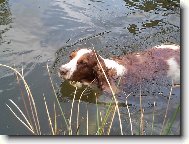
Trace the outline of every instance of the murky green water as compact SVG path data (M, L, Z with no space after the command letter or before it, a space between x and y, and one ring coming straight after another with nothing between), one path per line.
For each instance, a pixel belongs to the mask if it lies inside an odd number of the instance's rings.
M56 72L58 67L62 64L66 62L71 51L79 47L94 47L102 56L107 57L115 56L125 54L129 52L140 51L162 43L171 43L180 44L180 8L178 0L135 1L129 0L81 0L79 1L71 0L0 0L0 63L14 67L21 72L23 68L23 73L27 82L30 87L36 103L42 134L50 134L51 132L45 107L43 96L45 95L51 117L54 117L54 103L56 103L53 90L50 82L46 66L49 65L54 86L64 112L67 119L69 120L75 88L70 86L68 82L62 82L58 77ZM19 113L9 100L11 99L26 113L21 95L27 96L23 85L16 80L16 75L11 71L5 68L0 67L0 134L15 135L31 134L14 116L10 111L6 105L7 103L18 115ZM153 121L153 103L156 102L154 120L154 129L153 134L160 134L170 91L170 86L165 86L155 87L147 86L153 92L143 98L144 116L144 134L151 134L151 128ZM97 128L97 109L95 92L100 93L97 91L87 89L82 98L80 103L79 134L87 134L87 112L88 114L89 134L96 134ZM137 135L140 124L139 97L133 95L128 98L133 126L134 132ZM128 113L126 107L125 100L121 95L119 107L121 114L124 135L131 135ZM171 119L175 111L178 104L180 104L180 88L174 88L172 94L167 119ZM104 118L108 104L111 100L111 96L98 94L98 110ZM76 95L76 100L74 104L72 121L73 135L77 130L77 120L78 100L82 92L81 88ZM171 130L171 134L180 135L180 113L179 113ZM118 116L116 113L110 134L120 135ZM64 134L66 127L61 116L57 117L59 134ZM56 105L58 115L61 115L58 109L58 105ZM25 104L30 107L28 102Z

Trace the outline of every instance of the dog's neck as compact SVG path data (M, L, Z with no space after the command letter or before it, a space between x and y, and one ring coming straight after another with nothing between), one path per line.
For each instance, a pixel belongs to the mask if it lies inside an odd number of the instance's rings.
M99 55L98 54L99 62L98 61L97 65L94 70L95 70L97 81L95 82L99 83L97 85L104 90L110 92L110 87L108 87L110 86L108 85L110 84L113 90L113 91L117 91L116 81L122 76L126 73L126 68L122 65L115 61L110 59L105 59L103 58ZM109 82L109 84L108 84L108 82Z
M106 59L102 58L104 62L106 67L107 67L107 69L111 70L115 70L116 71L116 75L119 76L123 76L125 74L126 70L126 68L122 65L115 61L110 59Z

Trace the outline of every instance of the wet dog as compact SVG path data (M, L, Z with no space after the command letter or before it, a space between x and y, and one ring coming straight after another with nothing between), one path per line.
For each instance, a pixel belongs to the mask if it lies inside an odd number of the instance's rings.
M167 77L171 79L176 83L180 83L180 46L176 45L159 45L141 52L137 52L128 54L115 58L110 59L106 59L97 54L95 50L87 49L80 49L71 53L69 62L63 65L59 69L59 76L64 79L71 81L79 82L83 84L91 85L95 85L99 88L104 91L110 91L110 85L114 91L118 91L116 82L121 78L122 80L118 83L121 85L134 84L139 83L143 80L157 79L162 76Z

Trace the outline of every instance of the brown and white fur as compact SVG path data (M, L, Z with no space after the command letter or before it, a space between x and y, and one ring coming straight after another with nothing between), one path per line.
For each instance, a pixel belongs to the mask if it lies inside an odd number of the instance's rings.
M103 72L103 69L110 83L114 90L116 90L116 86L115 81L121 77L123 79L121 83L126 84L124 85L131 84L135 84L140 82L144 79L154 79L160 76L170 77L175 83L180 83L180 46L176 45L159 45L147 50L141 52L133 53L111 59L107 59L103 58L99 55L93 50L89 49L82 49L72 52L70 56L70 61L66 64L60 66L59 73L60 77L71 81L80 82L84 84L88 84L92 83L98 86L101 90L110 91L107 81Z

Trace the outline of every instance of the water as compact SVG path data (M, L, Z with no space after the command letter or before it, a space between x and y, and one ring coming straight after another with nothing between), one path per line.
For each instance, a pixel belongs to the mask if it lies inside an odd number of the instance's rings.
M51 132L45 107L43 96L45 96L48 106L50 117L54 117L54 104L56 102L46 66L49 65L54 86L64 112L67 119L69 119L75 88L70 85L67 81L63 82L59 79L56 72L59 66L68 60L70 52L75 49L85 47L94 47L104 57L118 56L129 52L140 51L162 43L171 43L180 44L180 8L178 0L139 1L121 0L82 0L78 1L70 0L18 0L0 0L0 63L14 67L19 71L23 71L24 76L30 87L36 103L42 134L50 134ZM14 116L10 111L6 105L7 103L18 115L19 113L9 99L11 99L26 113L22 97L22 93L26 98L26 94L22 82L18 83L16 76L11 70L0 67L0 134L15 135L22 135L31 134ZM80 121L79 134L86 134L87 130L87 113L88 111L89 130L89 134L95 134L97 130L97 116L96 95L98 95L97 103L102 116L104 116L107 108L107 103L111 101L111 97L107 95L103 95L97 90L87 89L82 98L80 104ZM156 102L155 111L154 131L153 134L159 134L162 126L170 90L170 86L162 86L159 88L152 87L156 93L155 96L144 96L143 106L145 110L144 118L145 134L151 134L152 119L154 106L154 101ZM138 135L138 130L140 123L139 97L131 95L128 99L133 123L134 133ZM121 100L119 105L122 119L124 134L128 135L131 134L130 130L129 119L126 107L125 100ZM174 88L172 94L169 108L167 118L172 118L178 104L180 104L180 88ZM84 88L78 90L73 109L72 126L74 135L77 130L76 123L77 116L78 100ZM171 130L171 134L180 135L180 113L179 113ZM118 116L116 113L110 134L120 134ZM57 117L59 134L67 133L66 128L61 116ZM57 112L60 115L57 104L56 106ZM30 103L27 103L28 108Z

